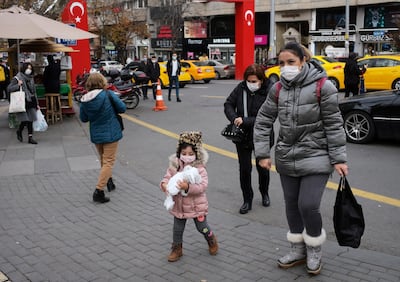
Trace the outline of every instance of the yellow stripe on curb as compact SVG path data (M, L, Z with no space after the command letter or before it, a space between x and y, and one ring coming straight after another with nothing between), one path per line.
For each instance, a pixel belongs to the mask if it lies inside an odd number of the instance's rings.
M356 188L352 187L352 192L353 190L354 195L367 199L378 202L397 207L400 207L400 200L398 199L392 198L378 194L369 192ZM122 117L130 121L147 128L159 133L170 137L178 140L179 136L180 135L172 132L153 125L126 114L121 114ZM229 151L210 145L203 143L203 147L208 150L213 152L233 159L237 159L237 154L233 152ZM338 184L334 182L328 181L326 187L333 190L337 190ZM275 166L272 166L271 171L276 172ZM252 160L253 165L255 165L255 159Z

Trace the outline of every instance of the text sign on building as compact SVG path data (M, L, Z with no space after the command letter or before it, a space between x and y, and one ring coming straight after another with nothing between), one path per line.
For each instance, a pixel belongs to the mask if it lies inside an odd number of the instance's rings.
M56 43L61 44L67 46L76 46L77 44L77 40L65 39L56 38ZM67 24L70 25L70 26L75 28L77 26L74 24Z
M254 42L255 45L267 45L268 40L266 39L268 38L267 35L255 35Z

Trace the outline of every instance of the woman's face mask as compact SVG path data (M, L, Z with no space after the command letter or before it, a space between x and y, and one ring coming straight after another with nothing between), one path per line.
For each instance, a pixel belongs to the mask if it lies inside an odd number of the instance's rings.
M293 80L300 72L300 70L298 66L283 66L279 68L281 69L280 70L281 76L285 79L289 81Z
M28 75L30 75L32 72L32 70L28 68L28 69L25 70L25 74Z
M246 84L248 88L251 92L255 92L260 89L261 86L259 82L250 82L246 81Z

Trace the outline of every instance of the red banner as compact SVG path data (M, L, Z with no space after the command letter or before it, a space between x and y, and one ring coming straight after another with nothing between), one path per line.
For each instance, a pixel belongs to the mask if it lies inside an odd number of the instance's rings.
M78 50L80 52L70 53L72 60L71 81L74 86L76 83L76 78L78 74L82 74L86 71L87 73L90 69L90 50L89 39L85 39L83 40L77 40L66 45L70 45L74 50ZM84 0L70 0L64 9L62 13L62 21L67 24L74 26L83 30L88 31L88 24L87 5Z

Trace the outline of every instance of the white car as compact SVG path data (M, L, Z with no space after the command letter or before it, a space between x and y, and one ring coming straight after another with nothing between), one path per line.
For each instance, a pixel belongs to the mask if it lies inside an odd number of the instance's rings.
M110 71L111 70L118 70L120 73L121 69L122 71L123 65L117 61L100 61L99 64L100 69L108 74Z

